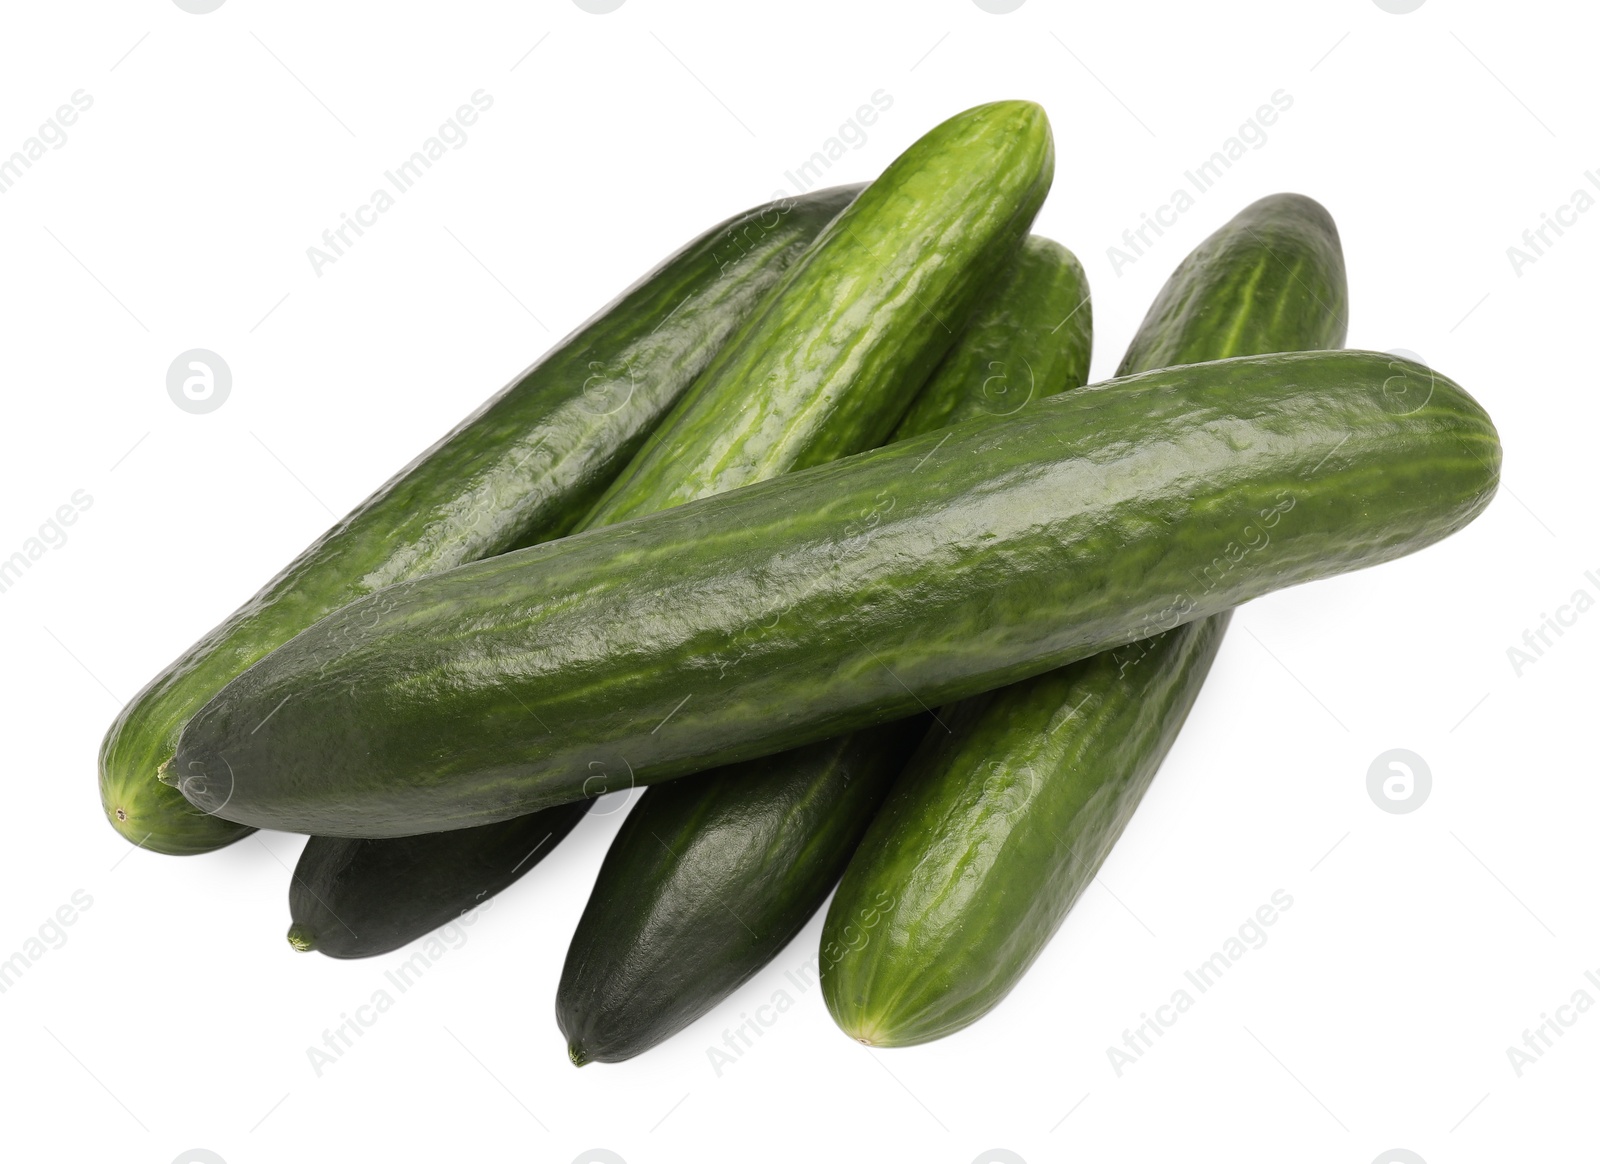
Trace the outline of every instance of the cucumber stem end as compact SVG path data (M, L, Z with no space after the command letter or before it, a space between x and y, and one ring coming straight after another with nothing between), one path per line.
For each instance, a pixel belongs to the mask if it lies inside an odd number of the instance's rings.
M316 936L315 931L306 926L296 923L289 928L287 936L288 943L297 951L308 952L316 949Z

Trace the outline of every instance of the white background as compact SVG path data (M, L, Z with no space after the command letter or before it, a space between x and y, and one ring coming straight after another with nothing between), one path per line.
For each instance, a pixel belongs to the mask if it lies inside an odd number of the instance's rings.
M1518 275L1506 251L1600 168L1587 6L1430 2L1400 16L1367 1L1096 5L1030 1L1002 16L963 0L789 7L631 0L607 16L558 0L444 5L235 0L196 16L165 0L6 6L0 153L10 152L80 88L94 105L0 201L5 379L0 556L8 556L79 489L94 503L0 602L7 781L0 959L81 889L93 905L0 1001L5 1157L163 1163L201 1146L229 1162L467 1159L569 1161L598 1146L632 1163L703 1159L971 1161L998 1147L1026 1160L1372 1161L1401 1146L1429 1162L1576 1159L1591 1139L1600 1014L1591 1010L1519 1078L1505 1051L1600 971L1593 713L1600 613L1587 613L1518 677L1506 651L1600 571L1593 513L1595 263L1600 214L1587 214ZM768 197L878 89L894 104L827 180L866 180L940 119L983 100L1023 96L1045 104L1057 134L1057 180L1036 227L1079 253L1094 283L1097 377L1109 374L1154 292L1189 248L1254 198L1285 189L1316 196L1339 221L1350 269L1352 347L1409 348L1463 383L1493 413L1507 450L1501 495L1474 526L1415 558L1259 600L1240 613L1192 719L1132 825L1049 949L1008 1001L973 1029L921 1049L869 1052L837 1033L802 965L815 954L818 919L748 987L671 1042L625 1065L570 1068L551 1012L563 951L620 813L592 816L319 1078L306 1051L381 986L402 954L352 964L292 952L283 939L296 837L267 833L206 857L175 859L130 849L103 821L93 778L97 742L123 699L349 507L641 271L714 220ZM495 99L469 137L320 278L305 251L479 88ZM1294 904L1238 966L1119 1078L1105 1053L1280 888ZM1280 88L1294 106L1146 255L1117 274L1106 251ZM233 368L233 395L209 416L179 411L163 382L174 356L212 348ZM1432 794L1417 812L1385 813L1367 796L1368 765L1391 747L1416 751L1432 770ZM720 1076L706 1049L781 988L797 1003Z

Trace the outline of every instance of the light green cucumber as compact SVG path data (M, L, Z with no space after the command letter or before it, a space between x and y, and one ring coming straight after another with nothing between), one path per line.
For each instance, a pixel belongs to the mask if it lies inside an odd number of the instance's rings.
M795 470L819 465L885 440L947 350L985 289L1011 261L1026 235L1053 179L1054 148L1044 110L1031 102L1005 101L976 107L939 124L901 155L833 222L758 313L725 348L589 516L589 529L764 479L773 465ZM741 396L743 408L730 420L723 403L730 391ZM888 399L901 402L898 413L881 407Z

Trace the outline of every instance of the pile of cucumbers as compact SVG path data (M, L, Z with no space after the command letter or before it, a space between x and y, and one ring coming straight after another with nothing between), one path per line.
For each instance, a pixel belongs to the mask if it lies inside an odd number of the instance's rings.
M600 794L647 785L612 843L567 954L555 1008L573 1063L633 1057L702 1016L777 955L838 886L822 930L819 964L826 1006L845 1033L871 1046L913 1045L960 1030L999 1003L1041 952L1126 825L1197 698L1236 605L1275 589L1383 562L1445 538L1486 508L1499 482L1499 438L1483 408L1452 380L1406 358L1346 350L1347 288L1340 238L1326 210L1298 194L1262 198L1205 240L1171 275L1110 380L1087 386L1093 324L1087 278L1070 251L1029 231L1053 179L1054 143L1042 108L1010 100L963 111L915 142L874 181L771 202L714 226L645 276L316 541L254 597L151 681L112 724L99 758L101 797L112 824L131 842L162 853L203 854L263 827L310 834L290 888L292 946L349 959L396 950L508 886L551 852Z

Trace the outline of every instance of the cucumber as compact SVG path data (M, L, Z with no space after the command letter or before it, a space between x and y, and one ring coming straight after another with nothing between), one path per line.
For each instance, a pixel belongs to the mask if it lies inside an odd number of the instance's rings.
M863 1043L895 1047L925 1042L960 1030L997 1005L1019 981L1093 878L1143 796L1199 693L1231 616L1224 612L942 710L949 733L930 733L849 866L824 924L820 965L824 999L840 1028ZM1344 339L1347 302L1345 270L1336 227L1319 203L1293 194L1255 202L1204 242L1173 272L1123 358L1121 372L1140 372L1156 360L1182 364L1274 350L1339 347Z
M1031 401L1087 383L1092 346L1092 309L1087 277L1079 261L1065 246L1038 235L1030 235L1004 278L977 311L896 430L893 437L900 440L980 416L1008 416Z
M1119 366L1118 376L1159 368L1246 355L1340 347L1344 342L1348 317L1348 297L1342 249L1337 229L1326 209L1309 196L1287 193L1267 196L1250 205L1206 239L1180 263L1156 297Z
M573 1063L624 1060L650 1048L697 1019L751 977L791 940L832 890L847 854L859 840L888 787L887 777L904 764L926 724L922 716L802 747L778 757L754 760L649 788L625 821L608 852L567 954L557 995L557 1017Z
M335 609L387 585L561 535L571 529L668 410L787 269L861 188L841 187L753 208L712 228L661 264L556 347L310 546L267 586L156 676L119 714L100 747L99 776L103 807L113 827L134 844L168 854L193 854L220 848L251 830L196 811L158 778L188 718L245 668Z
M289 896L292 923L287 936L293 948L350 960L390 952L454 919L510 885L545 857L588 811L590 801L577 801L479 828L378 840L311 838L296 865Z
M800 745L995 688L1214 613L1279 588L1376 564L1425 547L1469 523L1490 501L1499 477L1499 438L1483 409L1455 383L1419 364L1372 352L1320 352L1245 358L1166 369L1059 394L1001 420L976 420L797 473L391 587L331 614L232 681L187 724L167 778L198 808L246 824L335 835L394 836L487 823L625 785L662 780Z
M976 1020L1009 992L1060 925L1068 908L1093 877L1135 808L1194 702L1231 615L1226 612L940 710L946 728L929 731L849 865L824 922L819 967L824 1000L839 1027L863 1044L907 1046L950 1034Z
M942 124L907 150L827 229L694 385L584 523L592 528L723 490L735 482L766 479L820 455L855 452L875 444L905 411L918 382L907 378L887 359L897 345L915 367L943 357L953 338L927 312L961 312L993 282L994 257L1014 255L1049 182L1051 162L1049 128L1037 107L1015 102L979 107ZM314 902L347 931L381 933L385 942L408 940L435 927L451 902L468 909L482 894L486 874L474 866L458 868L460 854L473 840L409 837L392 857L372 854L384 841L315 836L302 854L297 882L321 890ZM778 349L820 352L791 377L772 383L773 352ZM363 880L362 869L383 878L406 871L393 896ZM411 913L404 898L413 886L426 884ZM914 215L905 206L909 191L923 191ZM504 825L481 826L491 847ZM326 869L341 870L337 884L317 874ZM855 289L848 304L838 298L841 285ZM874 321L868 330L853 320L863 313ZM362 860L343 854L364 845ZM761 417L758 428L743 429L753 415Z
M557 1020L574 1063L624 1060L654 1046L713 1008L776 956L825 900L914 743L919 718L647 788L610 848L569 948L556 1000ZM1091 329L1086 280L1077 259L1059 244L1031 235L1003 277L991 288L895 434L914 435L917 417L953 420L1011 406L997 386L1012 371L1019 373L1009 391L1047 392L1082 384L1087 375Z
M769 477L768 465L802 470L883 442L956 338L955 328L968 317L982 292L1012 262L1054 178L1053 142L1044 110L1032 102L1004 101L975 107L938 125L893 162L826 230L757 315L721 353L590 514L588 529L638 516ZM723 403L730 392L743 393L746 407L729 418ZM900 401L899 412L883 409L884 400Z

